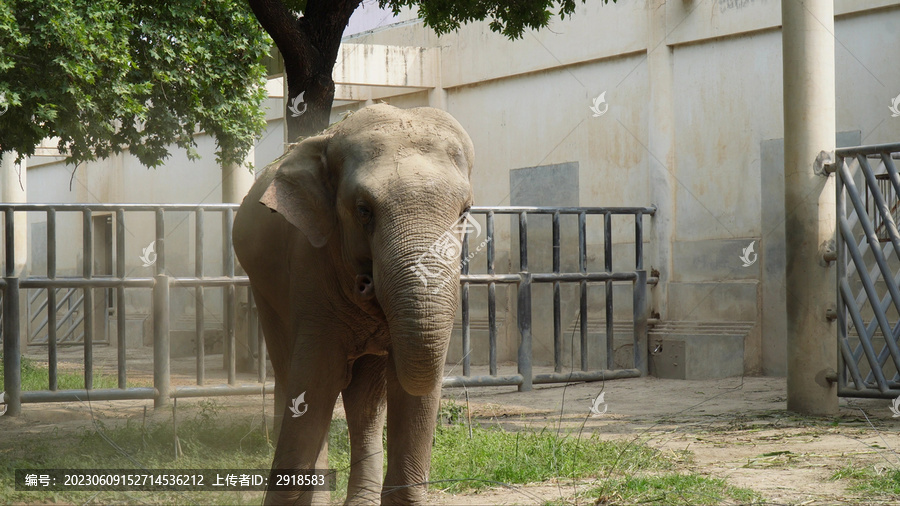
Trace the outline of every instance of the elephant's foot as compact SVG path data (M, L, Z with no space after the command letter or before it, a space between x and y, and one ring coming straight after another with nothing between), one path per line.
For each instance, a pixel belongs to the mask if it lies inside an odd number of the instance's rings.
M382 504L387 505L419 505L426 504L425 499L425 485L403 486L390 486L385 484L382 493Z

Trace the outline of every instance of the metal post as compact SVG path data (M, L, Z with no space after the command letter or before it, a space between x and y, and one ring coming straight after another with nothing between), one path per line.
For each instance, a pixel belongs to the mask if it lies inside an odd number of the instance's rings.
M607 369L611 370L615 369L614 344L614 325L613 290L613 286L612 281L606 281L606 333ZM604 216L604 253L605 267L607 272L612 273L612 233L611 214L607 212Z
M6 286L3 298L4 332L3 346L4 358L4 380L7 408L6 414L10 416L19 416L21 412L21 354L19 332L19 278L15 276L4 276ZM10 222L12 213L8 211L6 223L7 227L6 239L9 241L11 234ZM14 244L7 241L7 260L9 260L9 251ZM7 263L7 272L11 266L15 264Z
M561 327L561 304L560 285L559 281L553 281L553 305L554 371L558 373L562 371L563 341ZM552 263L553 273L559 274L560 270L560 215L558 211L552 215Z
M84 313L83 318L84 340L83 344L84 350L84 377L85 389L90 391L93 387L92 352L94 333L94 314L93 287L85 287L83 291L84 296L83 307ZM82 211L83 223L83 278L92 280L93 274L93 233L92 212L89 208Z
M236 335L235 331L236 323L236 300L235 287L232 282L225 289L224 313L225 319L224 323L225 347L225 357L228 381L228 385L234 385L236 378ZM224 211L223 220L223 263L226 277L234 278L235 269L234 254L231 244L231 233L233 225L234 210L230 208Z
M463 376L470 376L471 372L471 336L470 321L469 282L463 282L461 292L461 312L463 367ZM468 238L468 230L464 233L461 251L462 265L462 274L464 275L469 273L468 255L469 251Z
M58 366L57 327L57 307L56 288L48 286L47 291L48 335L48 362L49 388L52 392L58 389ZM47 279L56 279L56 212L53 208L47 211Z
M497 335L496 312L496 283L490 281L488 289L488 308L489 330L489 373L493 376L497 375ZM487 215L486 220L486 225L488 245L487 256L487 271L489 275L495 275L494 252L494 212L490 211Z
M823 166L828 161L835 146L835 96L834 5L832 0L782 1L782 14L785 159L785 208L788 212L785 222L786 254L787 320L788 324L787 341L788 372L787 383L787 408L792 411L815 415L832 415L838 412L837 387L833 379L837 366L837 344L835 340L835 328L826 315L835 303L834 268L823 260L823 254L834 237L836 223L833 179L827 176Z
M170 394L170 347L169 324L169 278L164 274L158 274L154 276L155 282L153 289L153 330L154 334L153 351L154 386L157 392L154 404L155 409L168 405Z
M639 370L642 376L648 375L648 335L647 322L649 315L649 309L647 303L647 274L645 270L636 270L637 277L633 284L633 340L634 368Z
M582 280L579 285L580 291L579 311L580 321L581 370L586 372L589 368L588 351L588 288L587 281ZM586 228L586 214L583 212L579 214L579 269L582 274L587 273Z
M197 384L203 386L205 379L205 322L204 289L203 285L198 285L195 289L195 326L197 353L196 360ZM204 251L203 247L204 239L204 211L200 207L195 214L195 276L201 279L204 275Z
M524 380L518 387L519 392L532 391L532 334L531 291L532 277L528 271L527 252L527 213L523 212L519 216L520 274L521 280L518 288L517 313L517 322L521 340L518 351L518 371Z
M126 322L125 299L125 286L121 284L116 287L116 302L115 306L117 326L118 387L122 389L127 388L126 357ZM125 214L124 209L118 208L115 215L116 225L116 276L120 282L126 278L125 266Z

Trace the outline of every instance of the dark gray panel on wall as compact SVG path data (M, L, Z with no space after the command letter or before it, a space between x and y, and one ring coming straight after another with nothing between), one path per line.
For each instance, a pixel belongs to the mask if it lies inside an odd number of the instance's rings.
M579 202L579 162L566 162L564 163L524 168L510 170L510 205L533 206L577 206Z

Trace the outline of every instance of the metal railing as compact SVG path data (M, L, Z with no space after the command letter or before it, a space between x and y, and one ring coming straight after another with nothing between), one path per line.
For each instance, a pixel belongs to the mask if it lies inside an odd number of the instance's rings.
M894 161L900 153L900 143L836 149L836 163L831 167L836 173L837 234L835 238L837 267L837 333L839 352L838 394L842 396L893 398L900 393L900 349L897 344L900 337L900 237L891 209L897 205L895 200L900 193L900 179ZM874 223L878 223L889 241L881 241ZM891 182L887 188L894 190L885 194L883 181L886 177ZM848 197L851 205L848 212L847 201ZM871 200L874 206L866 205Z
M468 232L462 244L461 308L462 316L462 376L446 377L444 387L503 385L517 385L520 392L531 390L533 384L635 377L647 374L647 327L649 308L647 302L647 285L656 283L658 279L648 279L643 266L643 216L652 216L656 211L654 207L472 207L470 213L486 216L487 273L470 275ZM553 283L553 319L554 373L533 375L532 288L534 283ZM496 284L517 285L517 324L519 336L517 359L518 375L498 376L497 351ZM632 283L633 302L633 368L614 369L613 283ZM470 376L471 332L469 294L470 285L488 285L489 375ZM581 371L562 372L563 341L562 337L560 284L578 284L580 292L580 326ZM606 288L605 303L605 342L607 369L589 371L588 283L604 283ZM494 239L495 217L500 214L517 216L520 273L496 274ZM552 215L552 272L530 272L528 265L528 215ZM634 240L635 256L634 271L613 272L612 217L623 215L634 216ZM578 216L578 272L561 272L560 243L560 218L564 215ZM603 219L604 272L588 272L587 231L586 223L588 215L601 215Z
M230 234L237 204L184 205L176 204L0 204L5 226L5 269L1 282L5 396L8 415L18 415L22 403L98 400L152 399L158 408L173 398L270 393L275 385L266 382L265 346L255 323L252 297L248 294L247 342L256 366L256 384L236 386L236 350L237 288L250 286L248 277L237 275ZM547 207L473 207L471 213L485 216L488 241L486 274L469 274L468 237L462 243L461 311L462 321L463 375L445 378L444 386L517 385L520 391L529 390L533 384L635 377L647 374L647 285L656 283L643 268L643 217L655 214L654 207L551 208ZM49 323L55 321L62 303L56 290L65 290L63 300L81 292L84 363L84 390L58 390L58 325L45 324L50 381L48 390L21 392L20 302L25 289L46 290L46 304L42 304ZM125 289L145 288L152 291L153 387L128 387ZM171 386L170 347L170 287L194 289L196 344L196 386ZM94 289L115 291L116 336L109 340L117 346L117 388L93 389ZM18 212L45 213L47 221L47 275L20 277L16 271L14 214ZM549 283L553 285L555 373L532 375L532 321L531 290L534 283ZM497 326L496 285L513 285L517 288L518 375L497 376ZM154 213L156 258L154 276L131 276L126 271L125 252L126 216L137 212ZM224 289L222 313L226 384L208 386L205 377L205 289L214 287ZM189 213L193 216L195 250L193 276L175 276L166 269L167 213ZM469 286L486 284L488 292L490 375L471 376L471 338ZM581 371L562 373L562 339L560 285L575 284L580 288ZM615 369L613 357L613 287L617 283L632 284L633 368ZM80 213L82 226L82 263L80 276L57 276L57 213ZM599 283L605 284L606 369L588 370L588 348L602 343L589 343L587 286ZM515 215L518 225L520 272L509 274L496 274L495 263L494 223L496 215ZM528 268L528 215L550 215L552 219L552 272L531 272ZM94 213L111 213L116 228L113 275L95 276L93 255ZM612 218L627 214L634 218L635 269L622 272L613 271ZM210 276L204 267L205 214L220 213L222 224L222 275ZM562 272L560 254L560 216L578 216L578 272ZM603 216L604 271L588 271L587 218L590 214Z
M181 205L177 204L0 204L4 218L5 246L4 276L0 284L2 291L5 401L10 415L18 415L22 403L94 400L153 399L156 406L165 405L171 398L228 395L256 394L275 391L272 383L266 384L266 366L264 341L258 337L256 325L247 325L247 342L256 345L257 385L236 385L236 288L249 286L248 277L235 275L235 260L231 242L231 231L236 204ZM56 320L57 290L81 290L83 313L84 389L58 390L58 325L47 324L49 389L21 392L20 302L25 289L47 289L46 313L49 322ZM127 386L126 288L142 288L152 290L153 346L153 387L131 387ZM171 386L170 361L170 286L194 289L196 336L196 386ZM117 364L117 388L94 389L94 289L111 289L115 291ZM16 212L45 213L47 226L47 276L28 276L21 279L16 269L14 216ZM224 353L228 384L205 386L205 288L218 287L224 290L223 315ZM125 239L127 226L126 215L142 212L154 214L156 255L153 276L131 276L126 273ZM193 276L172 276L166 270L166 214L175 212L190 213L194 216L195 258ZM57 213L80 213L82 226L82 263L80 276L58 276ZM94 213L111 213L115 224L115 267L112 276L94 277ZM205 213L221 213L223 249L223 275L207 277L204 270Z

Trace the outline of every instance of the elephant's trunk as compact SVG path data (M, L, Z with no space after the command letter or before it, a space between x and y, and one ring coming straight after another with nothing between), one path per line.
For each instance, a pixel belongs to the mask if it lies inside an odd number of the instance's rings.
M452 237L452 223L431 233L423 233L420 222L396 224L386 242L394 252L381 258L391 258L390 264L378 260L374 261L376 295L387 319L391 339L392 353L400 384L410 395L426 395L440 385L457 306L460 269L459 250L448 251L445 243Z

